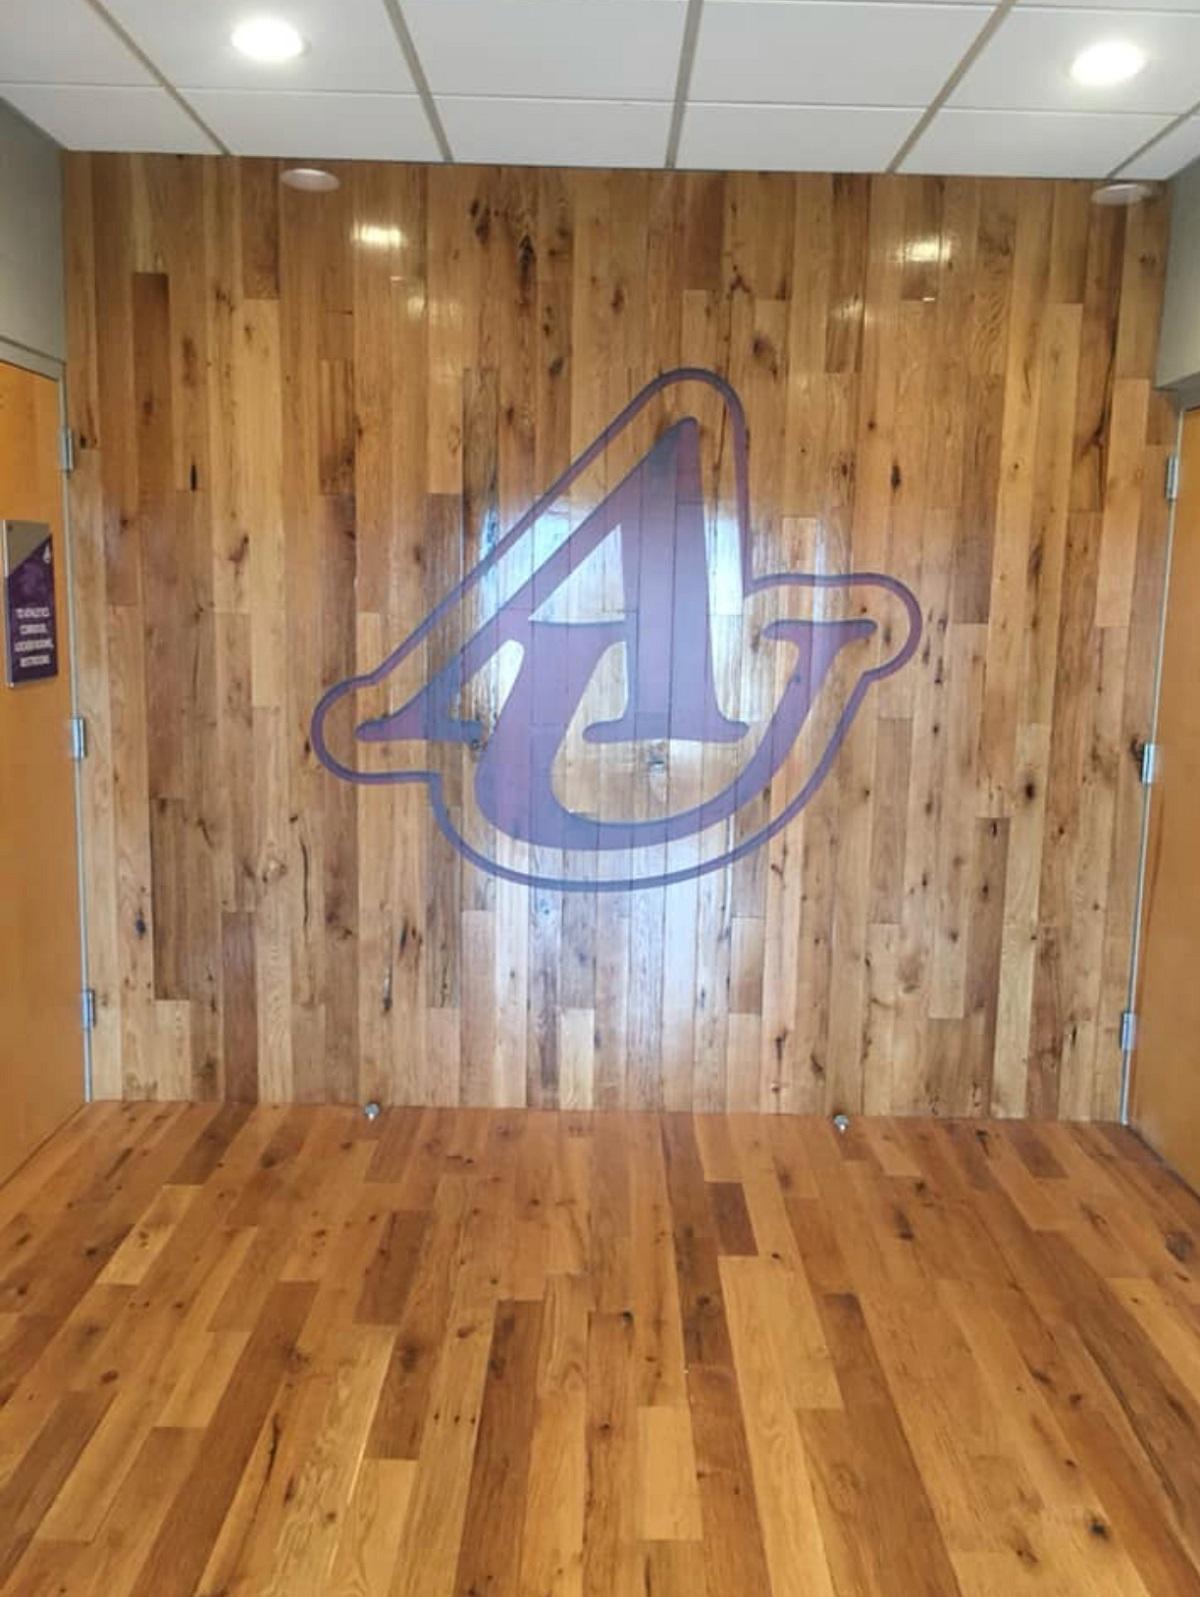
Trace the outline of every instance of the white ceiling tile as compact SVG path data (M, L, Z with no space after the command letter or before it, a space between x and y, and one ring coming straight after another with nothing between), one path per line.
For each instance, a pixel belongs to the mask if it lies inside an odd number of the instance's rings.
M682 167L711 169L856 172L884 170L921 114L920 108L908 108L690 104L685 113L678 164Z
M1151 179L1167 179L1200 156L1200 116L1193 116L1186 119L1137 159L1121 169L1120 176L1124 178Z
M181 87L412 93L414 87L398 41L381 0L270 0L261 8L290 22L307 42L307 50L294 60L276 65L257 64L238 53L229 41L235 27L258 9L244 0L105 0L112 12L170 81Z
M740 6L751 4L775 4L782 5L811 4L814 0L704 0L705 9L717 9L723 5ZM932 4L975 4L986 5L987 9L994 9L995 0L929 0ZM878 0L878 3L912 5L915 0ZM844 0L821 0L821 3L833 4L844 3ZM1080 0L1080 3L1096 4L1096 0Z
M536 100L544 97L671 101L675 91L686 7L682 0L406 0L404 12L423 66L435 93L477 97L518 96Z
M331 159L360 159L438 161L441 156L421 101L415 95L352 94L189 89L188 101L235 154L285 157L316 156Z
M1195 12L1200 10L1199 0L1053 0L1053 9L1085 9L1095 11L1108 11L1110 18L1114 14L1145 11L1174 12Z
M762 0L728 0L704 8L690 93L692 100L741 103L820 104L894 106L925 105L939 89L987 20L989 8L948 4L857 3L853 0L826 3L798 0L764 4Z
M15 108L67 148L86 150L162 151L178 153L216 153L216 148L182 109L162 88L67 85L33 85L0 83L0 97L8 100Z
M0 77L9 82L38 83L81 83L127 85L152 84L155 79L84 0L0 0Z
M456 161L535 165L641 167L661 167L664 161L672 106L664 101L554 100L441 96L437 103Z
M1086 112L1147 111L1178 114L1195 103L1200 93L1200 10L1193 14L1135 11L1120 14L1092 9L1042 9L1018 5L1005 19L952 94L949 104L970 109L1038 109ZM1100 89L1078 85L1069 74L1074 57L1090 45L1106 39L1125 39L1139 46L1149 57L1145 69L1126 83Z
M1170 122L1168 117L1139 114L1086 114L948 109L938 113L901 166L904 172L947 174L1100 178Z

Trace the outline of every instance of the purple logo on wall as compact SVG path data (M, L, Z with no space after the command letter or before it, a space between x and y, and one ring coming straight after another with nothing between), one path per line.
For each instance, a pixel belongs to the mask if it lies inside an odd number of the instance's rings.
M56 677L58 666L52 529L45 523L10 520L0 522L0 537L3 547L7 681L14 686Z
M333 774L359 784L425 783L440 829L464 858L501 879L558 890L616 891L678 883L722 867L760 847L800 812L822 784L871 685L901 669L918 646L922 616L910 589L890 575L815 570L829 558L820 524L788 520L771 532L806 569L759 572L750 518L747 426L741 400L728 384L708 370L681 368L651 382L382 663L327 690L312 715L312 746Z

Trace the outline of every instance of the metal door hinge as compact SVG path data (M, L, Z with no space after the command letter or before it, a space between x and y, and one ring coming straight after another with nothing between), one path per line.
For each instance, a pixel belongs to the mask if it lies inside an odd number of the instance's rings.
M1166 457L1164 492L1166 500L1171 503L1177 501L1179 490L1179 468L1180 462L1178 454L1172 453Z
M94 988L88 987L81 990L81 1023L83 1031L90 1032L95 1028L96 1020L96 996Z
M69 723L70 747L71 758L75 761L81 761L85 759L88 751L87 740L87 724L84 717L76 715L70 718Z
M65 474L71 474L75 468L75 442L73 432L69 427L64 427L60 430L59 441L59 451L61 471Z
M1142 784L1148 786L1153 784L1157 781L1160 771L1160 746L1157 742L1149 741L1144 744L1142 748L1140 778Z
M1131 1053L1136 1045L1137 1029L1137 1013L1131 1010L1126 1010L1121 1013L1120 1024L1120 1048L1123 1053Z

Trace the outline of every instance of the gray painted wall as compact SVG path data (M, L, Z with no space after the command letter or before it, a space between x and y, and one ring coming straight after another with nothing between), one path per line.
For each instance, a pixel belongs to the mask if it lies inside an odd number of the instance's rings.
M1171 230L1157 370L1158 384L1181 390L1188 399L1200 385L1200 160L1179 174L1171 183Z
M63 276L61 159L58 146L33 128L0 100L0 340L57 360L65 360L65 322Z

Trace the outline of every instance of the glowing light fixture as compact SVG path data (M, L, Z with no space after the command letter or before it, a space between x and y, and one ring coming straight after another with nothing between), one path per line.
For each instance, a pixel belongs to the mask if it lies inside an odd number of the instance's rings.
M280 64L296 58L305 50L305 41L296 29L281 19L265 16L259 16L245 21L236 27L231 36L231 42L236 50L252 60L266 64Z
M340 180L332 173L319 168L309 167L296 167L284 170L281 174L281 182L288 187L307 192L328 192L340 188Z
M1125 82L1138 74L1146 64L1145 52L1127 40L1113 39L1098 42L1081 52L1073 61L1070 70L1073 80L1086 87L1105 87Z
M1149 197L1153 192L1152 185L1143 182L1118 180L1102 184L1092 191L1091 200L1093 204L1108 207L1125 207L1137 204Z

